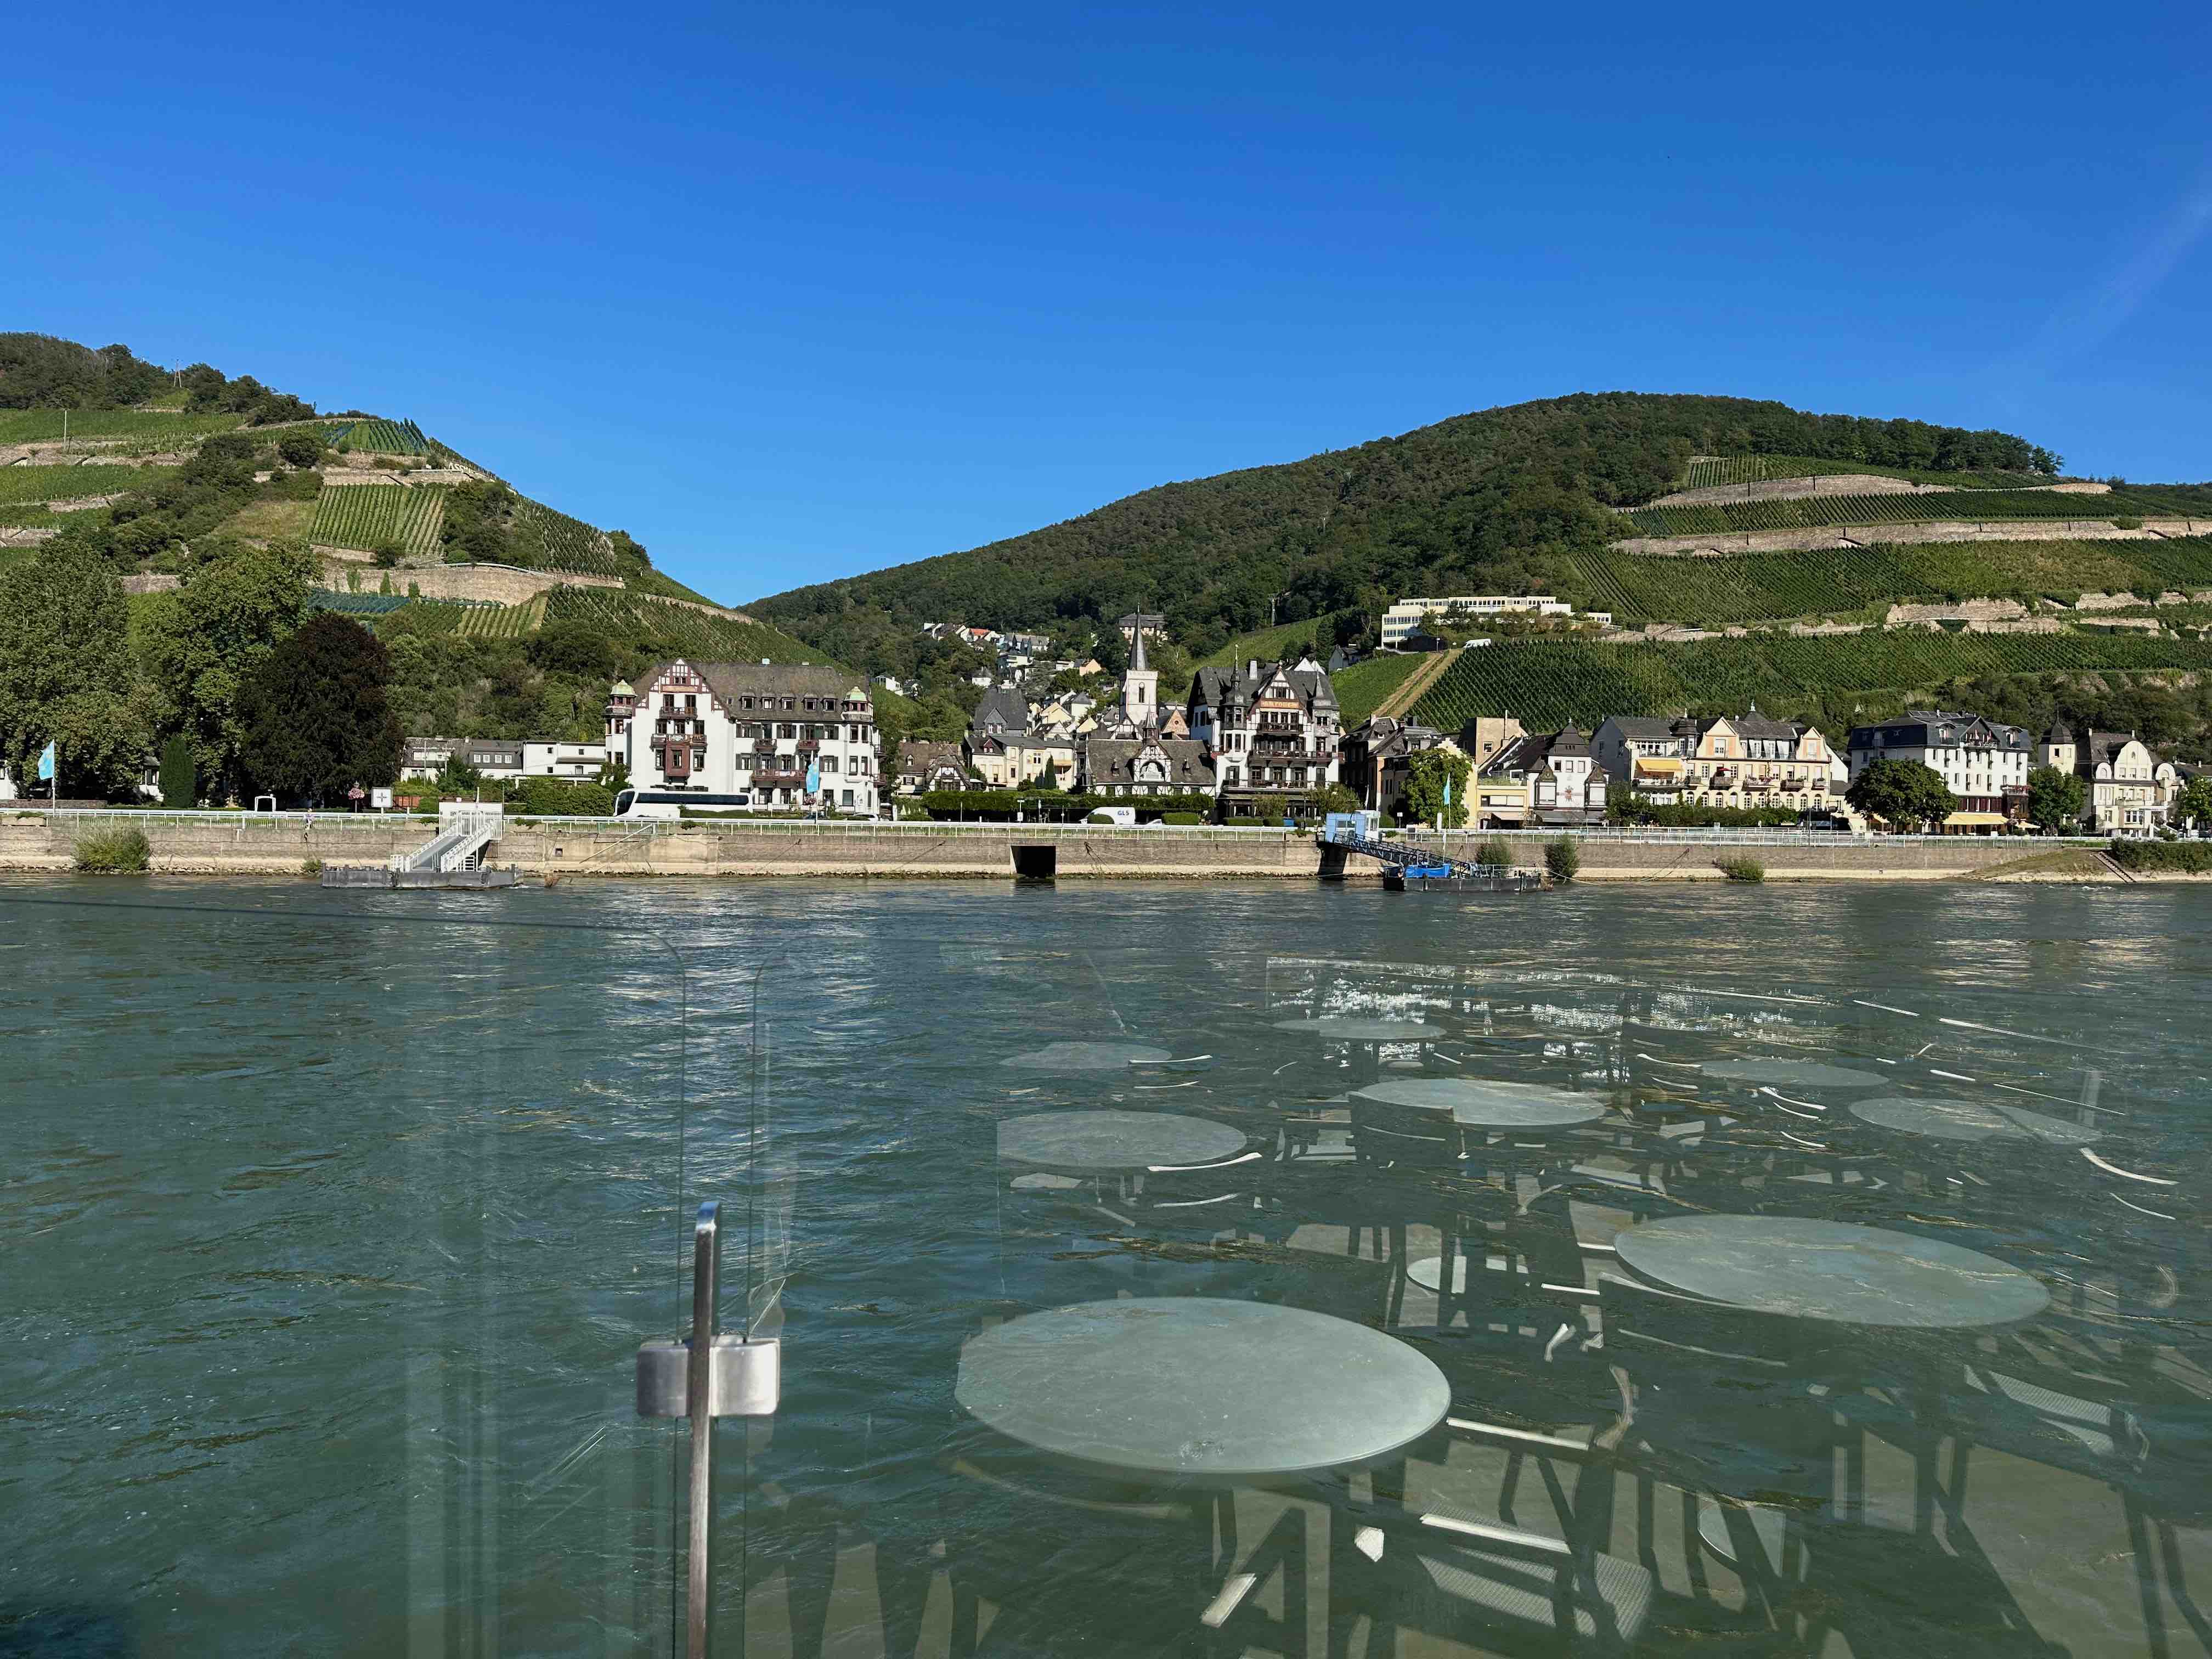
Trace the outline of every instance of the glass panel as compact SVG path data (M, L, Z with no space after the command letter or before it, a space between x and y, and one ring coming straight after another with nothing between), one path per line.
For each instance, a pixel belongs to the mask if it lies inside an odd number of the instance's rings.
M4 1364L13 1438L1 1500L0 1645L40 1652L666 1653L672 1624L670 1427L636 1417L632 1367L637 1342L680 1328L668 1227L681 1176L685 1028L672 954L649 934L544 896L301 891L265 882L141 884L75 880L0 888L9 1086Z
M720 1428L718 1653L1522 1651L1563 1608L1595 1650L2173 1654L2201 1646L2204 1473L2212 1458L2199 995L2212 930L2196 890L1850 884L1389 896L1360 887L753 882L336 901L344 917L273 918L288 895L240 887L223 916L58 909L49 886L10 889L9 1060L8 1409L33 1431L0 1494L7 1619L110 1620L143 1650L669 1651L683 1426L629 1417L630 1351L687 1325L691 1213L712 1196L730 1222L724 1325L788 1341L779 1417ZM102 904L226 890L80 886Z

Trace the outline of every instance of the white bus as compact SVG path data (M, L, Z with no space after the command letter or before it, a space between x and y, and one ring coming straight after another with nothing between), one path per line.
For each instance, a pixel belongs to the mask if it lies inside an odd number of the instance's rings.
M719 811L750 811L755 809L755 798L751 793L717 794L690 791L659 791L624 788L617 793L613 815L617 818L674 820L680 818L684 807Z

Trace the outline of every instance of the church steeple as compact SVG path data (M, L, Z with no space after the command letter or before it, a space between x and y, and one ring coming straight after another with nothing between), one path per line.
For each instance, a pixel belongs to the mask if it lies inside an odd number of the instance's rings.
M1137 614L1123 688L1124 713L1127 723L1141 733L1152 730L1158 724L1158 674L1149 667L1146 645L1145 617L1141 611Z

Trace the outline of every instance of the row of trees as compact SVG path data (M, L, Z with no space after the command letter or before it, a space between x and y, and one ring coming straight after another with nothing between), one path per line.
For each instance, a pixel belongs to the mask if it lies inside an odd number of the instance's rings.
M196 363L176 373L137 357L127 346L117 343L94 349L75 342L32 332L0 332L0 409L125 409L180 389L187 409L195 412L235 412L258 424L309 418L315 413L312 404L267 387L251 376L228 377L206 363Z
M97 556L59 538L0 575L0 760L20 783L33 775L37 755L51 741L58 751L58 793L77 798L133 799L149 758L160 750L165 797L175 787L219 800L265 792L313 800L336 799L354 783L391 783L398 774L402 732L390 703L391 657L374 635L346 618L308 606L316 561L301 545L231 546L179 591L148 600L134 635L130 604L114 572Z

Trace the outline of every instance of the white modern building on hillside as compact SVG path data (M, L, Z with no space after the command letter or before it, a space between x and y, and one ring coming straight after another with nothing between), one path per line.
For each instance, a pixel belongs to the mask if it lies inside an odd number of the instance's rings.
M1480 619L1508 614L1540 617L1573 617L1574 607L1552 595L1500 595L1402 599L1385 610L1381 623L1381 644L1394 648L1419 629L1423 617L1430 613L1462 612ZM1609 627L1613 619L1608 612L1583 612L1585 619Z

